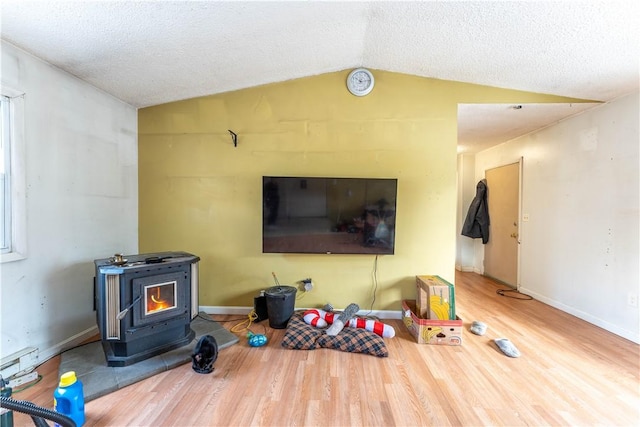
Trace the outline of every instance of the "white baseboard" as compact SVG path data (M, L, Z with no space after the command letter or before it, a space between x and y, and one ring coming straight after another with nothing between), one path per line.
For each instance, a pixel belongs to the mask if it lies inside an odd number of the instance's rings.
M58 355L67 350L77 346L99 333L97 326L92 327L87 329L43 351L38 353L38 364L42 364L53 357Z
M525 288L520 288L519 291L529 295L535 299L555 308L572 315L592 324L630 341L640 344L640 336L630 331L624 329L584 312L544 296Z
M199 306L199 311L204 312L208 314L233 315L248 315L254 307L234 306Z
M473 272L479 274L483 274L483 273L480 269L475 267L476 266L464 266L457 264L456 263L455 268L457 271L466 272Z
M208 314L233 315L248 315L254 307L230 306L199 306L199 310ZM402 319L401 310L375 310L371 311L367 310L361 310L356 313L360 316L374 316L380 319ZM306 310L306 307L296 307L295 310Z

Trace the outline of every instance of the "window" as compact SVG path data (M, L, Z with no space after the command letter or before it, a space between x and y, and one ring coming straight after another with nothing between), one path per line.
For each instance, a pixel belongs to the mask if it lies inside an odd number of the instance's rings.
M0 133L1 156L0 169L0 203L1 208L0 245L1 253L7 253L11 252L12 247L11 243L12 239L11 232L11 127L10 98L2 95L0 101L0 112L1 116Z
M24 94L3 86L0 98L0 247L0 262L9 262L26 258L26 184L24 130Z

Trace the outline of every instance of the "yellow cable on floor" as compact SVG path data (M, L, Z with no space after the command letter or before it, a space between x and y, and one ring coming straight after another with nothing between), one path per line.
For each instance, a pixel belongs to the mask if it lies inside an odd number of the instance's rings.
M231 332L238 333L249 331L252 324L258 317L258 316L255 310L251 310L251 311L248 315L247 319L240 322L231 328ZM246 325L246 326L242 328L239 327Z

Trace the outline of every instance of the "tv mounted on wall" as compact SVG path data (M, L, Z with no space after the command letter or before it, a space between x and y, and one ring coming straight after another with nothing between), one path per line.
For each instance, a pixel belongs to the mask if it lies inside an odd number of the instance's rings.
M271 176L263 176L263 253L381 254L393 254L395 246L397 179L364 178L291 177Z

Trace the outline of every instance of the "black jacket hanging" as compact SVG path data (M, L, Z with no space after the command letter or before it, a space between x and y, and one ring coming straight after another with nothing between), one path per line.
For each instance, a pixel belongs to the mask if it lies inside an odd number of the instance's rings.
M476 187L476 195L470 205L462 230L462 235L473 238L482 238L482 243L485 244L489 241L489 226L490 222L489 217L487 199L487 191L486 180L484 179L479 181Z

